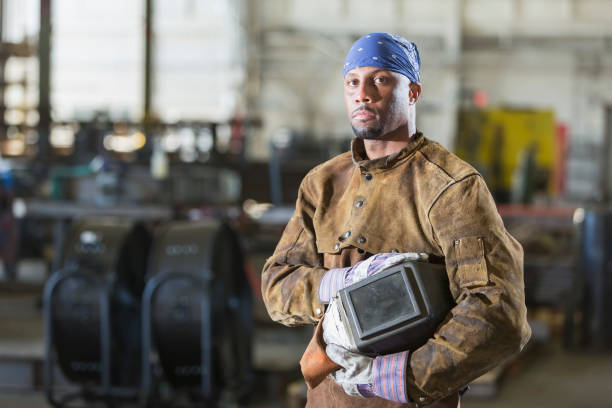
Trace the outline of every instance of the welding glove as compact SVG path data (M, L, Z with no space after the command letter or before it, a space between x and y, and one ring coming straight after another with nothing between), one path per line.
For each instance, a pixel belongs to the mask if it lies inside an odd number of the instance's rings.
M409 353L408 351L378 356L374 358L352 352L334 344L326 346L326 353L331 361L342 367L329 375L341 386L346 394L353 396L358 396L367 398L378 397L401 403L413 402L408 394L405 384L405 376ZM441 408L457 407L458 403L456 394L450 397L452 403L434 406Z
M373 368L374 358L355 353L335 344L328 344L326 347L326 353L330 359L343 368L336 371L330 374L335 381L343 388L346 394L354 396L364 396L359 390L360 387L365 387L372 388L373 380Z
M324 344L329 345L333 344L354 352L358 351L355 344L350 338L344 323L339 309L341 301L337 294L330 303L327 309L322 323Z
M365 260L361 261L350 267L342 268L330 269L324 276L319 287L319 298L322 302L326 303L330 302L333 296L341 289L345 287L358 282L374 274L393 266L409 261L428 261L428 254L424 253L406 252L408 253L381 253L371 256Z

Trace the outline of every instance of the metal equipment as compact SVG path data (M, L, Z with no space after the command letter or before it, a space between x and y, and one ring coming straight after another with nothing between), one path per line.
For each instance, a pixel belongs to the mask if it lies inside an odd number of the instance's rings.
M432 335L454 305L444 265L421 262L408 262L390 268L339 291L342 306L340 312L350 338L359 352L374 355L387 354L407 350L414 350L424 344Z
M223 222L210 220L198 223L177 222L168 224L157 233L150 261L149 279L142 298L143 318L143 338L141 403L145 405L159 397L155 392L159 383L165 380L176 390L185 390L192 400L205 402L213 406L221 400L238 400L243 396L251 380L252 306L251 290L243 269L243 258L237 237L231 228ZM157 371L152 369L152 354L156 354L164 375L154 376Z
M585 340L591 346L598 348L612 348L612 296L609 295L612 291L612 213L607 209L590 208L585 213L582 228L582 261L580 266L584 275L584 306L583 319Z
M151 243L151 236L141 224L115 220L77 222L70 232L65 244L60 269L53 273L45 286L43 298L45 322L45 358L44 385L48 400L52 406L60 407L77 398L112 400L117 398L137 396L139 376L140 332L140 296L143 289L148 253ZM53 373L57 362L66 379L83 386L79 392L57 397Z

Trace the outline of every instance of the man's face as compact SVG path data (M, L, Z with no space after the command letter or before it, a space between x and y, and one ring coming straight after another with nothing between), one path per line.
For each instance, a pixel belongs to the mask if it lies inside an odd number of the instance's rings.
M384 136L401 126L407 123L409 116L410 90L410 80L401 74L375 67L358 67L348 72L344 78L344 90L345 102L350 122L356 137L364 139L375 139L384 140Z

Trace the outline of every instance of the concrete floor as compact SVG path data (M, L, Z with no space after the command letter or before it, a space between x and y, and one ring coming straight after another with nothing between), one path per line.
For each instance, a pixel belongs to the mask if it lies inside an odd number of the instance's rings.
M589 408L612 407L612 352L568 352L555 344L546 344L531 352L529 361L522 365L517 371L502 380L499 394L495 398L483 400L467 394L462 403L462 408L543 408ZM40 310L35 304L39 295L30 293L26 296L0 290L0 343L5 347L25 353L37 354L42 352L42 320ZM258 339L257 344L267 346L256 348L256 356L261 366L271 365L270 361L289 360L290 356L299 356L304 348L310 334L306 332L306 337L298 336L290 342L295 344L295 349L287 350L285 358L281 358L283 348L274 342L274 338L281 339L277 334L268 334ZM0 408L40 408L49 406L40 392L20 392L5 388L0 390ZM249 408L282 408L283 404L276 402L259 402ZM269 400L282 401L284 396L271 396ZM291 331L292 335L298 333Z
M521 370L506 378L502 381L499 394L496 398L489 400L478 400L470 398L468 394L462 403L462 408L525 408L529 407L538 408L542 407L561 408L595 408L612 407L612 353L567 352L556 346L550 345L542 348L542 352L537 355L525 366Z
M568 353L558 347L548 346L527 365L518 372L503 380L499 395L493 399L481 400L466 396L462 402L462 408L546 408L596 408L612 407L612 353L607 354L582 352ZM0 408L37 408L48 407L42 395L37 393L24 394L4 392L0 394ZM280 408L283 404L256 404L256 408Z

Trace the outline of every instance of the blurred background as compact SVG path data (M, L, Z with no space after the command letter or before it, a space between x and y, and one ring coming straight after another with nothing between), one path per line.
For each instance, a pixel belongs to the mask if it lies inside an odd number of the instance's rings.
M388 31L416 41L421 53L423 94L417 106L417 126L424 134L473 164L485 178L507 227L525 248L525 288L533 336L523 353L473 382L461 405L468 407L612 407L612 165L612 0L315 0L107 0L102 2L71 0L0 0L0 407L91 406L206 406L303 407L306 391L297 365L313 327L287 328L271 322L261 300L260 273L292 213L300 181L310 168L348 149L352 135L343 104L342 63L352 42L367 32Z

